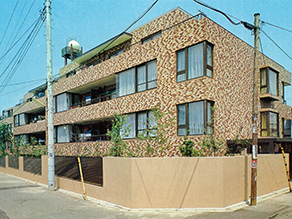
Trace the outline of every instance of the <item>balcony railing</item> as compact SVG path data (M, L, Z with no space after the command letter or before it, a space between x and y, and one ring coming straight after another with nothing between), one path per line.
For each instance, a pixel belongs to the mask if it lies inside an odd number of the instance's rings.
M102 102L113 99L117 98L116 97L116 91L112 92L109 92L99 97L91 99L87 99L86 101L81 102L72 104L70 108L71 109L77 108L80 107L89 105L97 103Z
M90 133L75 133L77 134L73 134L71 141L72 142L82 142L99 141L109 141L110 139L110 137L105 134L93 135Z

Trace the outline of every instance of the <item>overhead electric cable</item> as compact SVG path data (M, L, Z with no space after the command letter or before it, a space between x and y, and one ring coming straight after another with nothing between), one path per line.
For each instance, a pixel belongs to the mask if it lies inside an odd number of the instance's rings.
M17 89L10 92L8 92L0 95L2 96L10 94L16 92L25 88L33 86L32 85L31 83L30 85ZM34 83L32 84L37 84L38 82Z
M237 25L241 24L245 26L244 27L250 30L254 30L254 25L247 23L249 22L241 21L237 23L232 20L227 14L222 11L210 6L205 3L201 1L196 0L192 0L195 2L201 5L217 12L220 13L228 19L233 25ZM238 18L235 19L239 20Z
M18 40L7 50L5 54L3 54L3 55L0 59L1 61L13 48L22 38L31 28L34 24L35 26L35 23L41 18L37 18L39 19L36 19L32 25L28 28Z
M10 38L9 39L8 43L6 43L6 48L5 46L4 52L6 50L13 36L18 24L23 12L25 7L27 3L27 0L26 0L25 4L22 9L20 14L19 14L18 18L16 22ZM13 44L13 40L12 43L10 44Z
M10 66L20 53L24 45L26 44L32 33L38 25L41 20L41 18L38 18L37 22L34 27L30 34L25 41L21 47L18 51L16 55L14 57L10 62L8 66L6 68L2 73L0 76L0 79L8 69Z
M20 49L20 51L18 55L13 58L13 60L16 59L13 66L11 67L10 71L4 80L1 85L0 91L0 95L3 91L6 84L7 85L13 76L23 60L28 51L37 35L45 19L43 18L37 23L37 27L35 27L29 36L26 41ZM1 76L3 76L4 73L3 72ZM10 62L9 66L11 64ZM6 69L7 71L7 68Z
M264 35L268 37L268 39L276 45L288 58L292 60L291 56L290 56L275 42L272 38L271 40L271 36L270 38L262 29L261 32L264 33Z
M153 7L158 1L159 0L156 0L151 6L136 19L133 23L122 32L113 39L106 47L102 49L99 53L100 54L114 42L122 35L126 32L135 24L147 14Z
M11 21L15 12L16 8L18 4L19 0L18 0L14 8L11 16L4 32L4 33L0 42L0 48L1 46L1 45L5 36L8 29Z
M262 23L275 27L279 29L285 30L286 31L292 33L292 30L287 29L273 24L263 21L262 22Z
M192 0L195 2L201 5L217 12L220 13L226 17L233 25L237 25L241 24L241 22L235 23L237 22L232 21L227 14L217 9L210 6L203 2L196 0Z
M35 0L34 0L29 9L24 19L21 24L19 29L18 30L18 31L15 36L12 42L12 44L15 40L18 34L23 26L23 25L27 18L35 2Z
M0 86L0 88L3 87L16 86L24 84L32 83L35 82L42 81L46 80L46 78L43 78L39 79L28 81L11 84L7 84L7 85Z

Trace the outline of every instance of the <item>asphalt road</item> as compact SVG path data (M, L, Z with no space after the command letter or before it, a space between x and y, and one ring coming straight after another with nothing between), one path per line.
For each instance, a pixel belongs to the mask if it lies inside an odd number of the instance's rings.
M120 219L125 218L186 218L193 219L191 218L213 219L222 218L226 219L233 218L239 219L244 218L255 218L259 219L264 218L292 218L292 193L288 193L274 197L268 200L258 203L257 206L249 206L234 212L214 213L199 213L190 210L188 211L162 210L164 211L151 210L135 211L123 209L109 205L102 205L93 201L85 201L80 197L67 194L59 191L51 192L45 187L7 174L0 173L0 219L50 219L48 218L60 219L101 218L116 218Z

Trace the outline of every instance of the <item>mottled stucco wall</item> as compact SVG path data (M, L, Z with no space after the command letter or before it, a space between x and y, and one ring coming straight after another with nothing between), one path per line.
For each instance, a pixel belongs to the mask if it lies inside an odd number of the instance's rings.
M135 30L131 34L133 35L130 48L122 54L89 68L85 68L68 78L64 77L59 79L54 85L54 95L62 93L91 83L95 81L152 60L157 59L157 89L150 90L91 105L73 109L63 112L54 114L54 125L69 124L88 121L92 121L111 116L116 112L124 114L150 109L157 105L165 112L170 111L177 118L176 105L206 99L215 101L215 134L218 138L233 139L242 127L241 138L251 138L252 98L253 70L253 48L208 18L196 19L187 19L191 16L178 8ZM213 70L213 78L202 77L178 83L176 81L176 51L198 43L206 40L214 44L213 59L214 63ZM56 144L56 151L65 154L73 155L85 146L94 153L95 142ZM279 84L283 81L289 84L291 83L291 75L283 67L261 54L260 66L271 66L280 73ZM169 143L171 146L167 152L169 156L179 155L179 144L183 142L183 137L177 137L176 124L167 131ZM277 101L273 104L271 110L277 111L280 116L280 128L282 129L281 118L291 119L291 108ZM144 44L140 44L141 39L160 30L162 31L162 36ZM106 152L111 142L99 142ZM197 144L203 136L190 136ZM135 141L131 139L130 145L135 148ZM166 118L161 122L165 122Z

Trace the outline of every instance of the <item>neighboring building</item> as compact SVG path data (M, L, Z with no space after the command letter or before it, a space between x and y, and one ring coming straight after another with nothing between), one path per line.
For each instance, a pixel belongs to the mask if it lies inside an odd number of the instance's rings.
M54 116L55 136L55 150L57 154L73 155L87 147L92 153L97 140L101 148L108 149L111 143L105 133L111 126L111 121L115 112L122 114L127 114L127 121L131 126L132 131L128 137L131 145L135 147L135 135L146 128L143 124L150 115L149 111L156 105L164 112L171 111L177 120L176 124L167 132L170 146L165 155L172 156L179 155L179 145L183 142L183 138L186 134L198 144L209 129L208 124L211 117L211 107L215 107L214 116L215 120L214 129L216 137L226 140L232 140L239 134L240 138L251 139L252 135L253 56L253 48L219 25L202 14L192 16L179 8L177 8L136 29L130 33L124 33L113 38L77 57L69 64L60 70L60 78L54 82L54 96L55 112ZM261 80L259 88L260 95L258 101L260 106L259 123L259 151L273 153L280 143L284 143L287 150L292 148L291 131L291 108L285 104L284 93L284 86L291 85L291 73L269 58L261 54L259 59ZM46 138L47 120L42 120L46 113L46 96L38 98L42 105L30 97L44 91L45 85L31 91L25 100L33 100L25 102L14 114L14 136L34 136L42 141Z

